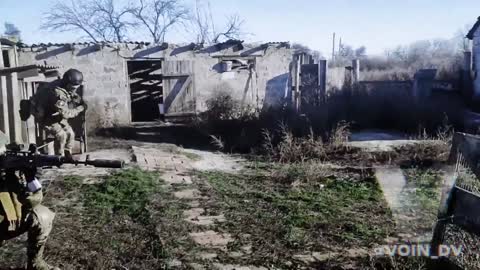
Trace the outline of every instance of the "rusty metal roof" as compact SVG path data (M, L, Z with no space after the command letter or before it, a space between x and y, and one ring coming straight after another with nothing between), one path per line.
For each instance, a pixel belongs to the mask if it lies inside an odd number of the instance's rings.
M476 31L480 25L480 17L478 17L477 21L474 25L470 30L466 36L468 39L472 40Z
M36 48L40 47L44 48L53 47L59 47L75 45L82 45L84 46L100 44L100 45L111 46L125 44L143 45L148 46L154 43L149 42L139 41L129 41L127 42L119 42L121 43L113 42L85 42L63 43L41 43L28 45L28 44L21 43L15 44L21 48ZM268 42L261 45L267 46L270 45L275 45L289 47L289 42ZM231 39L224 42L217 43L219 44L240 44L244 42L241 40L237 40ZM193 44L195 43L190 43Z
M17 44L17 43L6 38L0 38L0 42L2 45L6 45L13 46Z
M151 44L151 42L140 42L136 41L136 42L131 41L129 42L122 42L118 43L114 42L83 42L63 43L43 43L27 45L28 44L22 44L18 45L19 47L24 48L48 47L59 47L73 45L86 45L84 46L90 45L94 45L98 44L102 45L111 45L126 44L145 45L147 46Z

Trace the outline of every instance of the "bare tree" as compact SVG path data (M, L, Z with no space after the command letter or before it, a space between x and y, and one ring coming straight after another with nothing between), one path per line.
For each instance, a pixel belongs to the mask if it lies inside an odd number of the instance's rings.
M227 17L227 23L222 27L218 28L213 18L210 3L209 1L196 0L196 4L194 16L191 19L195 34L197 37L197 43L208 43L208 44L221 42L224 39L239 39L245 34L241 30L245 21L237 14L233 14Z
M114 0L97 0L99 1L94 1L90 4L90 8L95 16L97 21L97 25L104 26L105 31L100 31L108 38L104 38L105 40L112 39L117 42L123 42L126 38L126 33L129 27L137 25L135 23L129 22L126 16L131 12L131 8L127 7L123 7L119 10L117 10L114 4Z
M94 42L105 41L109 42L111 41L120 42L124 41L127 29L134 24L129 22L127 16L131 9L127 7L116 8L113 0L103 0L97 1L93 0L80 2L72 0L68 2L58 0L49 12L46 13L41 28L52 31L79 31L85 33L87 38Z
M313 59L317 60L316 61L320 60L325 59L321 52L317 50L312 49L306 45L299 43L293 43L291 47L295 50L296 53L306 53L312 55Z
M165 41L165 37L169 30L176 25L186 22L189 18L189 10L185 7L182 4L179 0L140 0L137 5L130 9L130 13L135 17L137 21L147 29L151 36L154 43L160 43Z
M234 14L234 15L229 16L227 23L223 31L218 32L214 31L213 34L214 34L213 43L215 43L219 42L222 37L229 39L236 39L240 38L242 34L241 29L242 26L244 22L244 20L242 20L238 14Z

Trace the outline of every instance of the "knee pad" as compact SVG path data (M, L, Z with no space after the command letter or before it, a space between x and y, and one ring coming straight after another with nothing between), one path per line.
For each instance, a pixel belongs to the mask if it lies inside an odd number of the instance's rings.
M33 208L33 213L36 219L36 223L42 227L43 228L50 230L53 224L53 221L55 217L55 213L48 208L42 205L38 205Z
M67 139L67 135L65 131L58 131L60 132L56 132L55 135L54 135L57 140L64 141Z

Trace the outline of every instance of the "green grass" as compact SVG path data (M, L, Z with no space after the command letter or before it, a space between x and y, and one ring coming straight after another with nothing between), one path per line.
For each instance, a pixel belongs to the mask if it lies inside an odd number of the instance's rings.
M61 266L65 269L163 269L170 254L160 239L157 227L160 222L158 215L163 215L162 208L155 205L158 198L168 199L168 191L161 186L162 181L158 172L144 171L135 167L118 171L94 182L98 184L84 184L83 178L79 176L68 176L61 180L53 182L49 189L46 204L54 204L58 198L67 198L73 204L60 204L55 206L57 214L53 231L48 243L48 255L52 264Z
M411 195L413 201L417 202L421 207L430 212L436 213L438 209L440 197L439 189L442 182L442 175L440 171L432 169L412 168L406 169L404 171L407 178L407 185L412 188L413 191Z
M69 175L64 177L64 181L63 183L65 188L69 190L75 189L76 188L82 185L84 178L84 177L76 175Z
M279 267L286 267L284 258L308 251L329 251L362 247L367 249L380 242L394 230L390 211L386 206L381 192L373 176L338 172L332 172L332 176L306 179L306 168L295 166L290 170L286 170L283 176L265 176L264 174L236 175L218 172L205 172L199 176L206 180L211 188L217 201L216 205L208 205L216 211L225 213L228 221L218 225L223 229L237 235L237 242L231 247L232 251L244 244L255 243L255 254L248 263L265 265L267 261ZM290 184L299 179L302 183L295 188ZM251 235L246 239L245 234Z
M144 219L148 213L146 206L150 201L153 194L160 191L160 177L158 172L149 172L134 168L121 171L108 176L102 183L95 185L86 185L82 186L82 190L85 206L90 209L99 211L103 213L118 214L124 214L136 219Z

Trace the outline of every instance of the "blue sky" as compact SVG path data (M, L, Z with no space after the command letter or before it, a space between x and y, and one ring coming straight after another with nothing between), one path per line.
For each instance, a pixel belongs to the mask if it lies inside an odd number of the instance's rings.
M332 43L332 33L336 31L337 37L341 37L343 42L355 46L366 45L368 54L380 54L386 49L424 39L451 38L459 30L475 22L480 13L480 0L330 0L210 0L213 13L220 24L228 14L237 13L245 20L244 31L253 34L246 37L246 41L288 41L302 43L319 50L325 55L330 55ZM70 33L50 33L39 29L43 13L49 9L55 0L0 0L0 31L3 31L3 21L13 22L21 29L23 41L27 43L52 42L70 42L78 40L78 35ZM190 41L185 33L176 31L168 36L170 42L185 42ZM139 34L132 39L149 40L145 35ZM187 4L193 4L193 0L185 0Z

